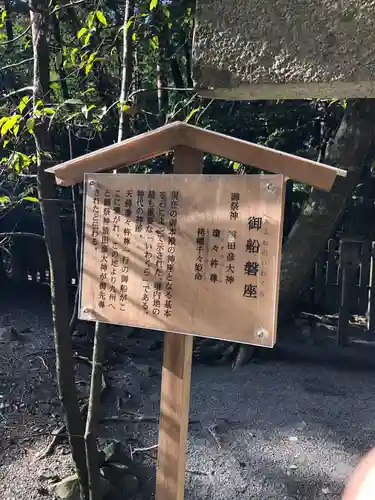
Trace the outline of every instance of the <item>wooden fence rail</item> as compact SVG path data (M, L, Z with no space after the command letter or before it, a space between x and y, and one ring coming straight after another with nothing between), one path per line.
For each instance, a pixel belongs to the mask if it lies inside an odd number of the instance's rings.
M344 346L347 342L347 331L351 315L367 315L367 330L375 332L375 243L368 240L357 240L343 237L330 239L325 250L318 257L309 283L303 296L303 303L308 310L323 314L339 314L338 343ZM16 252L12 253L12 248L2 253L3 268L2 272L9 278L21 284L25 282L48 285L49 277L48 259L43 245L33 248L31 242L26 256L24 252L20 257ZM75 264L74 252L71 252L68 264L69 274L67 278L68 284L74 287L78 285L78 281Z

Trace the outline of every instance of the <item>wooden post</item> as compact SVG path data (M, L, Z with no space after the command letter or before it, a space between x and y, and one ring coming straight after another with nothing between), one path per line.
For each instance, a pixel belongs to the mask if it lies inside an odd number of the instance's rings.
M170 332L166 332L164 336L164 349L162 375L160 409L159 434L159 442L156 479L156 500L183 500L184 496L186 453L189 414L191 370L193 343L193 337ZM201 173L202 169L203 156L200 151L187 147L182 146L175 149L174 164L174 173L189 174Z
M324 274L325 256L325 252L321 252L319 255L315 264L314 275L314 283L313 298L313 302L314 306L320 309L323 301L324 296L325 282L324 284L325 278Z
M371 255L370 281L369 291L368 298L367 323L367 329L372 332L375 330L375 242L372 242Z
M355 287L357 289L355 281L359 257L359 244L355 241L340 241L340 264L342 276L341 287L341 296L339 312L339 316L337 336L337 344L340 346L348 346L348 334L350 318L354 302L353 297L353 290L357 298Z
M326 285L325 304L325 308L330 312L335 311L336 305L336 296L338 276L337 265L335 257L336 248L337 248L336 240L332 238L328 242L327 264L326 271Z
M371 242L367 240L362 244L361 261L360 277L359 288L359 314L365 314L367 310L369 291L370 268L371 254Z

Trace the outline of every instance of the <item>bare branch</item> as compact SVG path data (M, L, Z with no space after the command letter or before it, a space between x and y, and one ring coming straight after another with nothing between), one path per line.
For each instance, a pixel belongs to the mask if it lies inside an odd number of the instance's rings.
M58 6L57 6L52 10L51 14L52 14L66 8L74 7L74 6L86 3L86 0L78 0L74 2L72 2Z
M23 232L4 232L0 233L0 238L15 237L30 237L42 240L44 241L44 236L35 233Z
M0 67L1 71L2 71L15 67L20 66L29 62L33 61L33 57L26 59L19 62L7 65L1 68Z
M32 94L34 89L34 87L32 86L28 86L13 91L8 94L1 96L0 101L1 102L8 99L9 98L22 93L28 93Z
M24 36L30 31L31 27L32 26L28 26L26 29L14 38L5 42L1 42L0 45L1 46L8 45L16 41Z

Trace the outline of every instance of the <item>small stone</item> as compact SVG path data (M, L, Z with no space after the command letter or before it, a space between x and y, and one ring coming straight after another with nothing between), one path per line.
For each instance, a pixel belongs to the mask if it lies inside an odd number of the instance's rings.
M44 471L38 476L38 480L43 481L47 481L50 483L55 483L60 481L60 477L56 474L50 471Z
M307 423L304 421L301 422L295 427L299 430L303 430L307 427Z
M49 486L49 492L55 495L62 500L80 500L79 484L77 474L72 475L67 477L55 484ZM105 478L101 477L100 480L100 495L102 499L108 494L111 489L111 485Z
M79 485L77 474L72 475L67 477L55 484L50 486L49 491L54 494L59 498L65 500L80 500Z
M18 332L12 327L1 327L0 330L0 342L5 343L10 343L10 342L22 340L22 336L20 336Z
M298 441L298 437L294 436L289 436L289 441L294 442Z
M49 494L49 493L48 489L44 487L39 487L37 488L37 492L39 495L46 496Z
M294 464L293 464L289 466L289 469L292 470L297 470L298 468L298 466Z
M28 333L32 332L31 328L27 327L20 330L21 335L22 334Z
M331 491L329 487L326 487L322 488L322 493L325 495L327 495L331 493Z

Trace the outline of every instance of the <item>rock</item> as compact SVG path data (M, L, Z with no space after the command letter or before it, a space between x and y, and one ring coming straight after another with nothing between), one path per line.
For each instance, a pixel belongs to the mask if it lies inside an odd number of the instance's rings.
M20 332L21 334L30 333L32 332L31 328L27 327L20 330Z
M60 477L57 474L50 471L44 471L38 476L38 480L41 481L47 481L50 483L55 483L60 481Z
M121 453L121 445L119 441L111 440L106 440L101 446L99 442L99 449L104 453L105 457L105 462L117 462Z
M7 343L22 340L22 338L16 330L12 327L1 327L0 330L0 342L5 343Z
M75 474L65 478L57 483L49 487L49 491L56 496L61 499L68 500L80 500L79 488L79 484L77 474Z
M50 486L49 490L50 493L55 495L59 498L63 500L80 500L79 488L79 484L77 474L72 475L67 477L57 483ZM100 494L102 499L110 492L111 488L110 484L104 477L100 477Z

